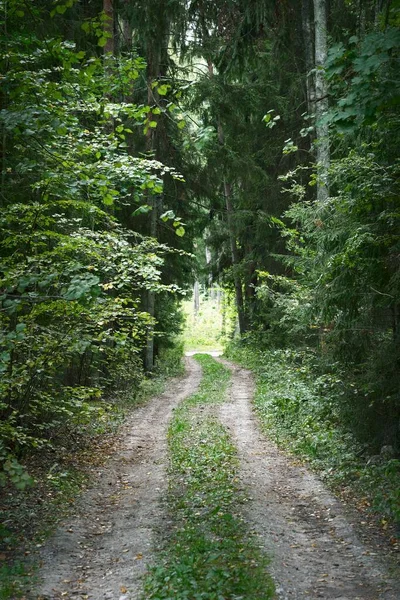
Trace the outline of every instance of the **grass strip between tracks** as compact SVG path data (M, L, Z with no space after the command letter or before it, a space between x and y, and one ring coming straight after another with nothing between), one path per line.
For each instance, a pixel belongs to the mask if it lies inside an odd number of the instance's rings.
M196 358L203 368L203 378L198 392L185 400L176 410L169 429L170 470L169 507L172 517L172 526L165 534L165 544L160 553L158 563L150 572L145 583L145 598L155 600L226 600L267 600L273 596L273 587L267 571L268 560L258 548L256 538L250 534L238 511L238 506L247 500L239 488L237 474L238 462L235 448L226 430L212 413L212 406L223 403L230 378L230 371L209 356L199 354Z

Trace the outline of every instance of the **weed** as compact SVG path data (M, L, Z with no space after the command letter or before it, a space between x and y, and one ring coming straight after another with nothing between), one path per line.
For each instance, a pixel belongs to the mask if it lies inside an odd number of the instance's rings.
M32 572L25 564L19 563L15 563L12 565L5 564L0 567L0 600L6 600L13 597L14 599L22 597L23 592L23 588L27 585L32 583Z

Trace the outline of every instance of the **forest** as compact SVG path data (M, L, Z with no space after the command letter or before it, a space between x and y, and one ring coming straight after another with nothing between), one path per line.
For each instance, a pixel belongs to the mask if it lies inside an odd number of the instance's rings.
M400 522L400 202L399 190L400 1L391 0L1 0L1 29L0 338L0 487L25 495L38 478L61 482L54 458L104 428L120 402L135 402L146 379L177 366L182 349L182 300L191 296L194 283L206 292L218 286L232 319L225 336L228 356L257 372L256 408L279 443L314 463L321 473L334 482L350 480L379 512L383 524Z

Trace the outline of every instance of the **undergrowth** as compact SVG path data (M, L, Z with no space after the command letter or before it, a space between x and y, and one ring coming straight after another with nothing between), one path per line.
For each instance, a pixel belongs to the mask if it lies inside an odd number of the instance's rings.
M54 530L58 522L68 514L82 490L87 485L92 473L97 471L97 467L105 462L113 450L114 445L113 440L128 411L137 406L146 402L151 396L162 393L170 377L181 375L184 370L182 358L183 348L179 344L172 348L163 351L157 362L155 370L151 378L144 379L139 389L127 394L116 395L116 399L109 402L107 410L103 411L100 418L95 418L84 426L78 425L73 432L69 431L69 438L62 438L47 451L32 457L24 466L32 476L33 485L22 490L16 490L11 484L0 488L0 520L4 525L0 524L0 600L23 598L28 585L32 583L32 576L36 569L33 549L43 544L45 540Z
M400 461L394 458L388 459L381 455L371 457L367 444L359 440L346 420L346 416L339 399L344 393L344 385L339 375L319 374L314 367L312 355L304 351L287 350L259 350L250 345L232 345L227 352L227 356L255 372L257 376L257 388L254 403L262 428L281 446L309 461L327 481L341 489L343 493L354 496L363 508L368 507L378 515L382 526L386 528L388 522L400 525Z
M182 306L186 321L186 326L182 334L182 338L186 351L203 351L222 350L224 336L222 331L223 327L223 323L221 310L216 299L206 298L202 296L200 299L200 307L198 313L195 314L192 301L187 301L183 302Z
M255 540L249 535L237 509L238 503L247 501L237 487L237 460L236 451L226 430L213 414L212 407L224 401L226 389L230 379L230 373L225 367L208 356L196 356L203 368L203 378L198 392L184 401L176 411L169 430L169 445L171 460L168 502L174 525L168 535L157 566L152 569L145 583L145 600L221 600L227 598L231 600L266 600L272 597L272 583L266 572L267 560L257 547Z

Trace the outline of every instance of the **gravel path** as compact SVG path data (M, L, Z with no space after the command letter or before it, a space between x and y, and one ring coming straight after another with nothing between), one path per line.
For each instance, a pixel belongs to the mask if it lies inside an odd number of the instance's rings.
M185 377L172 383L167 391L134 412L120 431L121 444L117 454L98 474L98 479L93 487L83 494L78 503L77 512L56 533L45 547L41 556L43 566L39 574L42 583L34 598L57 599L132 600L139 596L141 584L141 578L152 558L155 531L162 526L166 519L160 500L166 489L166 471L167 453L166 430L174 407L187 396L195 392L201 377L201 369L198 363L192 359L187 359L187 369Z
M252 529L258 534L260 543L272 558L271 571L276 583L278 598L286 600L316 599L357 600L400 600L400 585L390 580L384 566L373 556L374 552L360 541L346 515L343 505L330 494L318 478L304 468L297 465L260 434L251 406L254 390L254 381L251 373L226 361L221 361L232 370L232 383L229 401L221 407L220 418L232 435L239 451L241 480L250 497L245 509L245 517Z

